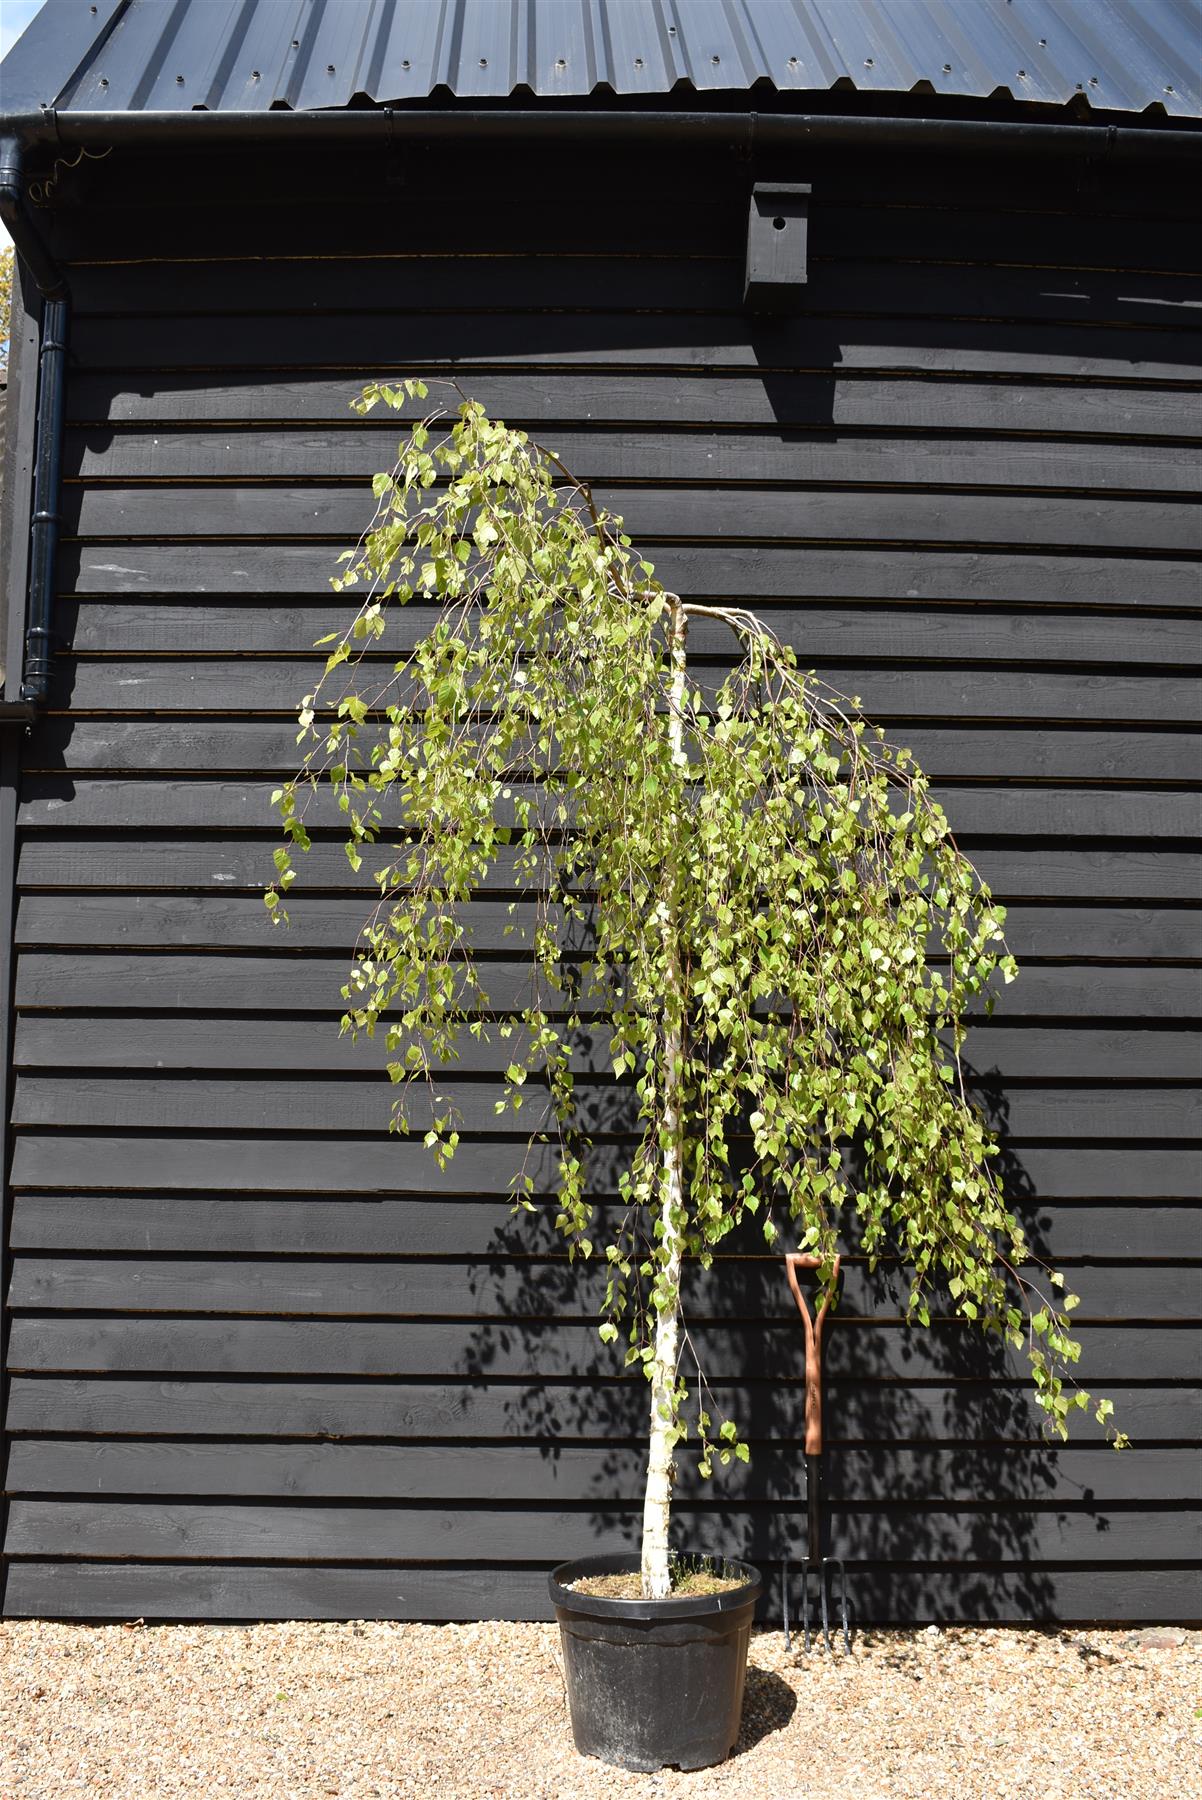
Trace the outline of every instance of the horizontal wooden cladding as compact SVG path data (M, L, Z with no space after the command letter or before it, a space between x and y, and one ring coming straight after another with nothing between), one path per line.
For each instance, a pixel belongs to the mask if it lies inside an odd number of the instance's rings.
M281 310L275 315L77 318L71 335L74 364L84 370L238 369L372 367L381 373L399 367L431 372L500 366L770 371L911 372L927 375L1017 376L1111 382L1198 382L1202 377L1202 333L1153 327L1138 331L1044 320L1033 324L941 318L849 317L809 310L805 317L760 321L736 311L708 315L642 311L594 313L340 311L315 315Z
M243 899L216 892L207 895L138 893L84 894L69 891L62 895L25 894L18 904L15 941L27 950L53 947L250 949L265 953L280 951L333 952L349 957L376 899L362 892L337 898L319 898L303 892L289 894L290 929L281 933L266 916L260 893ZM1202 909L1022 906L1007 910L1005 935L1016 957L1084 961L1100 958L1145 962L1198 960ZM479 953L521 952L530 946L539 908L531 901L478 899L463 912L464 945ZM586 929L573 927L565 936L566 948L577 953L588 947ZM290 1051L276 1038L290 1065L316 1041L303 1035ZM165 1033L182 1029L175 1023L150 1037L164 1056L170 1052ZM540 914L545 924L562 924L555 909ZM1021 1003L1025 988L1012 991L1007 1009ZM21 871L36 867L31 848ZM493 1066L469 1060L465 1067ZM200 1042L187 1036L172 1042Z
M14 1560L9 1567L3 1612L10 1617L98 1619L386 1619L409 1620L552 1619L546 1572L560 1556L584 1554L592 1545L578 1532L558 1550L549 1547L545 1568L369 1566L294 1566ZM888 1568L868 1562L855 1570L856 1619L911 1626L928 1620L982 1623L1097 1622L1100 1590L1105 1592L1105 1617L1132 1621L1197 1623L1198 1609L1194 1594L1179 1569L1148 1567L1051 1567ZM770 1583L764 1616L777 1618L774 1583Z
M387 1506L209 1503L57 1500L10 1500L7 1543L9 1556L160 1557L178 1561L219 1559L372 1560L388 1565L398 1558L478 1560L485 1545L492 1560L543 1562L551 1545L577 1546L567 1554L605 1554L630 1549L642 1509L590 1505L581 1510ZM884 1558L913 1562L943 1557L954 1560L1040 1559L1096 1562L1189 1560L1195 1553L1197 1521L1187 1512L1112 1508L1103 1515L1077 1510L1044 1510L1033 1504L1012 1513L877 1507L842 1508L838 1524L841 1548L849 1561ZM775 1508L739 1510L734 1503L697 1508L684 1501L675 1509L678 1534L698 1550L727 1555L735 1544L749 1558L778 1557L789 1542L789 1528Z
M1011 903L1086 901L1098 907L1096 918L1081 920L1078 937L1064 938L1052 907L1044 928L1020 943L1016 954L1055 955L1070 960L1111 955L1191 960L1197 943L1194 915L1157 910L1178 901L1196 902L1195 862L1188 854L1149 850L1076 848L1069 850L976 848L973 862L998 899ZM86 834L47 830L46 834L27 834L19 846L18 873L21 885L28 888L244 891L258 896L272 873L271 851L277 837L264 835L220 839L156 831L153 836ZM365 860L361 881L352 879L342 850L318 840L304 862L305 889L370 894L372 869ZM1101 902L1131 903L1136 917L1118 917L1119 908ZM508 892L502 871L498 892Z
M160 894L128 892L137 875L136 851L130 851L130 866L117 864L112 846L90 838L73 842L75 861L42 853L64 848L35 838L24 843L19 868L22 887L56 886L65 890L61 898L27 891L17 908L16 942L27 948L89 944L114 948L195 947L350 952L375 900L361 888L333 899L293 890L288 902L292 925L285 934L271 927L258 892L245 898L221 892L221 868L213 892ZM1187 963L1197 960L1202 908L1025 905L1020 902L1007 910L1005 935L1016 957L1082 962L1098 960ZM529 944L535 908L531 901L478 898L464 913L465 944L480 952L518 949ZM124 878L127 891L107 894L80 893L100 877ZM316 1042L303 1036L292 1041L301 1055ZM281 1038L275 1040L291 1066L300 1066ZM147 855L141 872L152 879L156 867ZM185 865L177 871L181 888L192 869ZM176 1022L164 1031L196 1030ZM272 871L265 866L259 870L260 882ZM165 1040L159 1039L160 1054L169 1053ZM172 1041L189 1044L195 1040L186 1036Z
M1194 723L1202 716L1202 699L1196 677L1156 672L1078 674L1074 672L979 670L957 667L900 669L867 667L825 659L817 672L840 692L852 687L866 717L891 729L896 721L971 720L1061 722L1083 725L1138 723L1152 728L1165 722ZM130 661L88 660L63 656L57 659L51 678L50 705L54 708L107 713L248 712L295 714L302 697L314 687L325 664L315 658L295 661L207 658ZM725 670L699 670L698 679L713 688ZM398 703L405 702L404 677L398 677L393 692ZM380 684L388 680L389 663L377 664Z
M793 483L808 486L867 484L1035 489L1061 488L1127 492L1193 493L1197 487L1196 454L1188 445L973 438L951 440L855 434L586 430L570 428L554 432L553 449L577 479L593 482ZM292 481L368 478L396 461L398 428L353 422L341 428L161 430L78 428L67 433L63 468L67 480L118 482L179 480Z
M894 602L882 605L761 602L757 610L779 637L793 645L804 666L820 659L872 662L934 659L942 663L1021 663L1027 669L1047 664L1192 666L1202 661L1202 626L1195 616L1155 616L1148 612L1106 613L952 606ZM186 600L61 600L55 614L59 647L83 656L221 656L309 657L320 637L351 630L361 601L299 604L225 603L194 594ZM437 623L437 610L417 602L391 608L381 646L395 656L422 641ZM730 650L729 627L703 616L689 622L692 654L724 657ZM229 740L242 747L246 767L259 767L252 735ZM79 754L61 727L57 728L65 754ZM277 733L274 742L294 748L296 736ZM236 722L223 722L222 730L246 731ZM975 770L948 767L946 773L970 774ZM82 727L77 735L86 743L89 729ZM223 743L214 740L211 751L221 753Z
M92 1017L74 1013L24 1013L17 1018L13 1054L16 1069L239 1070L362 1073L379 1064L384 1039L374 1047L341 1034L333 1012L317 1018L267 1018L142 1015ZM1003 1013L996 1024L977 1022L969 1033L963 1054L967 1068L981 1078L1124 1081L1192 1080L1202 1074L1202 1037L1197 1030L1098 1026L1012 1027ZM528 1041L522 1030L503 1040L494 1027L478 1038L463 1032L455 1068L466 1074L499 1074ZM592 1029L580 1032L571 1062L575 1071L609 1071L609 1033Z
M44 1135L20 1133L14 1146L11 1180L14 1189L66 1189L84 1192L206 1192L216 1189L259 1194L429 1195L495 1195L510 1173L495 1144L462 1144L446 1171L439 1171L420 1143L367 1141L356 1144L352 1161L345 1140L165 1135L91 1135L60 1132ZM1196 1150L1152 1147L1107 1148L1073 1147L1024 1147L1021 1154L1022 1190L1045 1198L1188 1199L1202 1197L1202 1167ZM556 1159L549 1151L531 1156L528 1166L540 1193L557 1190ZM596 1193L616 1192L616 1169L599 1148L590 1187Z
M22 1439L10 1447L5 1488L12 1495L85 1494L128 1497L218 1495L236 1498L393 1500L469 1504L485 1492L493 1501L519 1501L530 1507L559 1503L641 1504L647 1453L636 1444L590 1448L555 1444L313 1445ZM823 1488L829 1503L933 1501L944 1507L990 1498L1076 1504L1087 1492L1093 1505L1137 1502L1202 1504L1202 1464L1193 1449L1159 1449L1155 1455L1117 1455L1104 1444L1051 1451L1049 1447L846 1449L829 1445L826 1454ZM756 1445L751 1466L733 1463L719 1475L719 1494L804 1506L805 1467L794 1446ZM707 1491L689 1459L682 1458L675 1501L702 1498Z
M1202 836L1202 793L1130 788L976 785L959 788L935 787L934 795L963 842L997 837L1168 840L1178 845ZM192 828L206 831L271 830L278 817L267 781L251 782L153 779L132 781L96 776L72 783L69 795L60 774L28 776L19 807L20 823L30 828L68 823L76 830L113 830L136 820L145 827ZM309 830L336 829L340 819L336 798L329 790L312 798L305 813ZM513 794L534 798L536 820L542 811L538 790L516 783ZM497 823L516 824L512 806L498 803ZM131 937L128 925L117 937L99 941L122 942ZM88 930L86 913L78 927Z
M566 1245L554 1225L560 1209L556 1199L535 1200L532 1212L515 1219L506 1197L434 1202L426 1197L362 1199L343 1196L259 1198L233 1193L201 1195L18 1194L14 1200L10 1241L14 1252L262 1256L273 1254L333 1258L462 1257L478 1260L491 1257L562 1256ZM1020 1170L1006 1185L1034 1252L1051 1261L1125 1258L1150 1263L1202 1261L1202 1216L1193 1202L1051 1201L1025 1193ZM723 1246L723 1254L765 1253L759 1219L748 1217ZM596 1200L592 1236L602 1240L618 1230L624 1213L617 1201ZM861 1233L854 1222L847 1231L848 1247L855 1253ZM771 1268L766 1264L755 1276L771 1287Z
M258 956L94 952L85 957L62 952L28 951L18 959L16 1005L43 1008L260 1012L275 1010L341 1012L347 960L288 956L283 932L276 932L281 954ZM1024 970L999 1004L999 1017L1070 1020L1089 1018L1142 1019L1152 1022L1197 1020L1201 974L1195 969L1052 967L1034 965ZM504 1010L525 1005L531 992L531 965L507 962L480 965L483 986L493 1008Z
M747 541L936 543L1132 550L1161 554L1202 552L1202 511L1191 501L1036 495L791 489L599 488L593 493L598 505L619 516L636 542L716 538ZM354 544L376 510L369 490L304 486L295 488L185 485L124 488L72 487L64 489L62 506L65 534L87 540L160 543L165 538L239 540L324 538Z
M463 196L479 173L442 158L419 172L412 201L399 206L395 190L366 191L343 155L319 165L290 159L287 173L264 176L260 165L219 175L206 158L204 190L196 188L197 171L168 160L151 169L143 157L101 174L106 204L58 210L49 227L55 252L76 263L121 258L295 256L299 242L325 256L374 256L400 252L438 258L472 253L463 285L469 294L479 259L543 254L643 258L650 244L660 256L740 259L745 252L748 193L752 177L747 165L698 151L686 162L657 153L636 166L610 155L598 162L570 148L559 166L575 180L600 182L609 204L571 209L552 196L536 202L513 182L464 223ZM1047 280L1049 271L1199 273L1202 262L1190 224L1197 207L1171 190L1170 219L1132 209L1122 216L1086 209L1063 191L1056 208L1017 210L1012 185L1002 205L983 205L980 191L961 190L954 203L916 205L908 193L892 205L878 201L879 157L856 195L830 195L814 209L809 254L834 262L870 257L880 276L892 262L973 265L985 305L993 266L1029 270L1032 281ZM812 155L806 156L805 172L822 186ZM1163 177L1177 191L1184 185L1179 169ZM121 198L116 184L123 176L135 183ZM401 298L421 288L401 282ZM545 152L537 179L546 180ZM873 186L871 204L861 198Z
M705 313L743 311L744 267L740 259L643 253L636 259L581 255L516 255L488 259L486 287L478 259L407 255L402 250L368 257L293 257L193 260L187 265L141 260L135 264L76 264L70 272L76 318L103 314L163 319L189 314L228 315L230 333L250 314L323 314L389 310L395 314L442 314L474 305L485 311L595 309L601 296L609 308ZM993 267L985 275L956 261L937 264L897 261L885 273L877 261L814 255L801 301L806 313L909 316L1059 321L1087 326L1188 328L1202 306L1202 282L1195 276Z
M215 1376L415 1377L542 1380L597 1379L605 1353L598 1342L596 1321L572 1323L453 1321L374 1322L319 1319L60 1317L14 1317L10 1331L9 1366L14 1373L148 1375L169 1379ZM1016 1381L1029 1371L1021 1353L1002 1349L968 1326L934 1323L928 1328L842 1318L832 1324L823 1354L831 1378ZM1108 1384L1192 1380L1196 1372L1197 1325L1144 1322L1120 1325L1084 1323L1073 1332L1082 1344L1081 1368L1103 1372ZM752 1322L733 1333L728 1324L691 1326L691 1335L710 1382L744 1381L749 1375L800 1382L803 1363L796 1319L780 1326ZM631 1377L645 1397L645 1382ZM621 1358L612 1353L615 1374Z
M640 547L667 586L691 598L738 596L743 599L906 600L1178 610L1196 610L1200 603L1199 569L1194 561L1159 557L1033 556L924 547L919 559L890 549L709 546L703 549L646 542ZM289 544L168 548L160 545L62 546L59 566L61 591L75 596L112 594L257 596L322 595L331 606L329 577L338 568L331 548Z
M497 1236L511 1241L508 1252L471 1261L397 1257L318 1259L91 1256L18 1254L13 1260L8 1305L23 1312L235 1316L248 1318L387 1319L399 1322L441 1317L499 1322L519 1335L534 1321L593 1316L608 1278L603 1263L579 1269L566 1259L513 1256L514 1234L501 1225ZM1100 1263L1072 1267L1069 1278L1080 1299L1081 1320L1145 1320L1162 1323L1202 1319L1202 1263L1117 1267ZM690 1321L753 1320L757 1326L794 1323L796 1310L781 1275L780 1256L728 1257L708 1272L690 1264L683 1277L684 1308ZM910 1290L909 1276L883 1265L874 1273L856 1262L844 1268L839 1311L843 1319L891 1321L904 1315Z
M646 1391L643 1381L502 1382L479 1378L422 1382L334 1380L280 1377L271 1380L15 1374L9 1382L7 1428L15 1434L236 1439L430 1440L439 1447L491 1439L559 1444L639 1442L645 1429ZM1052 1468L1087 1448L1115 1456L1092 1412L1081 1412L1074 1423L1071 1450L1045 1442L1027 1383L886 1379L857 1374L825 1385L827 1451L870 1442L902 1458L908 1438L915 1446L1022 1443L1038 1448ZM753 1440L795 1444L803 1412L803 1362L796 1345L784 1377L716 1385L713 1403ZM1168 1385L1104 1385L1125 1428L1140 1446L1200 1437L1202 1389L1181 1378ZM1133 1460L1154 1469L1155 1460L1138 1455Z
M537 432L553 422L675 427L757 427L1040 434L1059 439L1075 436L1196 440L1198 395L1180 386L1146 387L929 374L831 370L824 373L756 372L701 376L667 370L512 373L455 365L457 382L492 416ZM246 370L244 377L189 372L75 373L68 386L67 417L72 425L151 423L169 426L202 422L346 422L351 401L381 370L353 364L335 375ZM394 413L398 430L422 416L428 401Z
M909 751L932 781L951 784L942 798L956 819L967 798L965 783L1122 783L1127 787L1193 783L1202 772L1202 748L1196 734L1183 731L1135 731L1126 726L1114 731L1034 724L1011 728L959 720L951 725L892 725L889 739ZM27 775L61 779L62 774L228 774L244 779L259 773L265 784L297 770L297 728L293 722L220 718L75 718L54 716L39 720L22 754ZM1075 792L1085 802L1083 787Z
M333 608L310 604L365 518L363 477L388 460L404 419L351 420L346 400L379 363L446 367L494 412L541 433L628 518L664 580L690 594L767 599L776 623L920 753L987 877L1014 908L1015 950L1069 965L1029 968L968 1046L989 1098L1006 1081L1007 1179L1036 1241L1068 1260L1084 1318L1082 1368L1148 1455L1112 1457L1092 1419L1061 1455L1040 1444L1023 1358L949 1324L903 1331L893 1273L852 1265L829 1339L829 1478L862 1618L1098 1616L1181 1616L1195 1544L1197 1392L1188 1387L1202 1302L1195 1121L1183 1083L1196 1073L1194 970L1089 965L1196 958L1196 865L1172 845L1197 829L1191 687L1177 673L1200 660L1190 612L1202 605L1189 460L1197 438L1197 278L1114 271L1191 265L1193 238L1165 223L1052 217L965 211L824 203L803 319L750 325L739 313L746 170L670 213L656 249L705 243L706 256L626 256L660 199L565 221L500 202L475 228L480 246L584 253L350 264L325 257L340 246L438 249L462 223L434 203L381 219L374 206L262 211L182 208L55 218L59 249L209 251L325 239L315 260L76 270L70 518L88 540L63 546L57 702L93 717L50 719L27 748L22 883L20 926L10 1403L12 1520L6 1609L83 1616L546 1616L545 1562L636 1536L645 1387L599 1344L579 1275L556 1256L552 1200L517 1225L501 1193L510 1145L496 1138L497 1046L472 1045L456 1086L480 1131L447 1169L380 1129L392 1091L335 1029L334 1015L360 886L327 841L314 850L296 932L271 934L258 896L275 836L265 790L291 760L286 726ZM757 1453L710 1502L687 1474L677 1523L773 1562L798 1524L802 1357L778 1258L734 1258L694 1294L698 1353ZM501 903L478 905L477 942L504 956ZM603 1045L585 1045L580 1090L600 1108L621 1094L587 1075ZM601 1208L612 1205L616 1145L594 1167ZM507 994L522 976L511 954L492 971ZM1108 272L1036 267L1101 257Z
M285 1078L264 1078L263 1073L231 1075L96 1074L71 1068L69 1074L21 1073L15 1079L11 1108L12 1123L20 1129L70 1128L222 1130L325 1134L333 1128L349 1136L386 1133L392 1108L401 1097L384 1074L382 1049L354 1080L293 1074ZM1008 1091L1003 1104L1006 1141L1016 1143L1046 1139L1095 1141L1137 1139L1150 1143L1202 1136L1199 1089L1106 1087L1018 1088ZM533 1129L556 1129L549 1091L534 1080L525 1086L520 1114L505 1109L504 1077L473 1079L451 1074L437 1076L433 1095L423 1082L406 1091L403 1102L411 1130L424 1133L444 1110L453 1109L460 1131L524 1139ZM597 1133L636 1131L639 1105L633 1084L578 1075L574 1090L578 1120Z
M534 1211L515 1218L506 1197L451 1201L426 1197L364 1199L341 1196L262 1198L239 1193L129 1195L18 1193L13 1200L10 1240L13 1251L323 1255L328 1257L541 1255L563 1253L564 1241L554 1226L560 1207L555 1199L534 1201ZM1202 1259L1202 1215L1193 1203L1049 1201L1023 1193L1021 1177L1007 1184L1034 1251L1053 1257L1123 1257L1156 1261ZM727 1243L728 1249L765 1249L758 1219L749 1218ZM598 1199L594 1234L616 1230L622 1217L619 1203Z

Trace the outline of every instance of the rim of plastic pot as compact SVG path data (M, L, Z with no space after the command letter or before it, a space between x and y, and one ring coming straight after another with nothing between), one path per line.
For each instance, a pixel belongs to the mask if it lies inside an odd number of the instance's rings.
M755 1568L735 1558L714 1558L698 1554L695 1560L719 1563L723 1572L743 1577L739 1586L712 1594L671 1596L661 1600L629 1599L592 1595L574 1590L569 1584L584 1577L638 1572L641 1557L630 1553L587 1556L558 1566L548 1577L552 1601L556 1607L593 1616L628 1620L633 1622L693 1617L730 1612L754 1603L763 1591L763 1579Z

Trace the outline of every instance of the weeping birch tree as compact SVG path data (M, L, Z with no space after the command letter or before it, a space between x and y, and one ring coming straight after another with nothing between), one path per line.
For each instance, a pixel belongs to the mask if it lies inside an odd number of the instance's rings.
M738 605L696 605L671 592L557 457L466 401L453 414L434 407L401 443L396 467L375 478L376 516L332 585L363 596L352 625L332 635L324 675L299 708L300 770L274 796L286 834L265 904L280 921L317 806L335 804L351 869L367 866L377 889L343 990L346 1032L385 1037L396 1128L407 1131L422 1087L425 1144L442 1165L456 1154L460 1120L443 1087L466 1031L505 1038L509 1058L499 1112L518 1111L537 1089L544 1107L512 1174L514 1207L535 1207L535 1161L550 1158L568 1257L599 1265L600 1335L648 1377L648 1466L641 1556L645 1597L669 1593L669 1509L678 1445L695 1438L702 1472L749 1453L736 1421L711 1414L704 1372L691 1365L682 1301L738 1224L755 1215L770 1245L782 1229L830 1268L852 1225L861 1255L897 1258L906 1272L909 1318L927 1325L936 1306L1028 1353L1035 1401L1061 1436L1074 1409L1090 1406L1108 1427L1111 1406L1079 1388L1063 1278L1034 1261L996 1173L997 1146L967 1093L960 1058L969 1003L1016 972L1002 940L1003 914L958 847L922 773L847 701L806 672L764 621ZM613 1208L598 1208L573 1076L573 1043L600 1022L635 1118ZM530 986L520 1005L494 1004L470 932L472 897L502 880L523 898ZM395 663L383 656L397 607L426 608L430 627ZM365 388L357 410L426 401L423 383ZM588 954L567 970L566 937L584 930ZM690 662L690 633L706 645L705 669Z

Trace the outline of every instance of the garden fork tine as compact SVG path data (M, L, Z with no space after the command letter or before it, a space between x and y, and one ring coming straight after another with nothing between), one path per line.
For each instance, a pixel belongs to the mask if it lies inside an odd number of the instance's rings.
M812 1317L798 1278L798 1270L821 1268L823 1258L796 1252L785 1255L786 1275L804 1325L806 1355L805 1406L805 1443L807 1486L807 1553L802 1565L802 1616L804 1649L808 1652L811 1644L809 1587L811 1570L817 1572L822 1635L827 1651L833 1651L830 1630L830 1598L833 1571L839 1571L839 1620L845 1650L850 1650L850 1639L845 1569L842 1557L823 1555L824 1525L824 1499L822 1483L823 1415L822 1388L822 1335L829 1307L838 1280L841 1260L837 1254L833 1260L830 1283ZM782 1575L782 1607L786 1648L791 1647L788 1610L789 1567L786 1554Z

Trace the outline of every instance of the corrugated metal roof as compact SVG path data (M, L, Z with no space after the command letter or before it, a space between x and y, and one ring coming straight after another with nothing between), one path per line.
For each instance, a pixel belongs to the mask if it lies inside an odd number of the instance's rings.
M791 97L849 87L862 93L989 97L998 93L1053 107L1082 99L1091 110L1134 114L1155 106L1176 117L1202 116L1202 0L100 0L50 0L0 67L5 111L50 104L64 111L317 109L421 101L440 94L466 99L502 99L521 91L548 98L579 98L607 90L624 97L664 94L679 84L698 92L742 92L763 81Z

